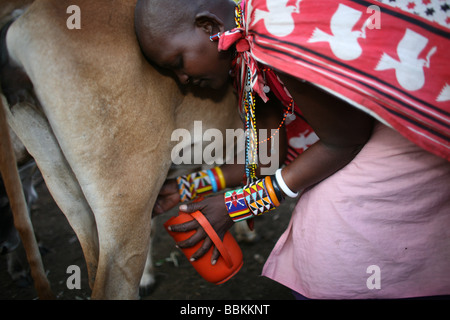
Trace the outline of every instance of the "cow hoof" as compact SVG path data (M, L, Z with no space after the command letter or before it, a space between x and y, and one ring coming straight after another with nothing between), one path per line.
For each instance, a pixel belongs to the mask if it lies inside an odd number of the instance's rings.
M38 247L39 247L39 251L41 255L42 256L43 256L53 251L49 248L41 244L39 244Z
M152 292L154 291L156 282L154 275L150 274L144 274L140 282L139 291L140 296L143 297L151 295Z
M253 232L248 232L241 234L236 234L236 239L239 243L240 242L252 244L257 242L260 238L258 234L256 232L252 231Z
M17 287L22 288L28 288L32 286L33 282L33 281L30 275L25 275L27 276L22 276L17 279L14 281Z
M256 243L254 242L258 241L259 237L255 230L251 230L248 226L246 221L242 221L235 224L234 227L236 240L239 242L252 243Z

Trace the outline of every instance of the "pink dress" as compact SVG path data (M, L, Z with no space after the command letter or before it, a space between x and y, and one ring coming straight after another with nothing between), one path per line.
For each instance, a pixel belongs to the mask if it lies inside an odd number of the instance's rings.
M289 226L276 245L262 270L264 275L309 298L320 299L344 299L399 298L450 294L450 163L421 149L388 127L378 123L370 140L352 162L336 173L307 191L301 196L294 210Z

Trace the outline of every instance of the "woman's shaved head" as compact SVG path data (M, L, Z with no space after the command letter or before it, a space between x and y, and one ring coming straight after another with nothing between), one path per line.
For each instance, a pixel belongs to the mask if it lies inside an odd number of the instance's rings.
M194 27L196 14L205 8L205 3L211 1L205 0L169 0L138 0L137 3L135 13L135 27L138 35L142 32L146 32L151 31L151 34L157 37L163 35L168 35L186 28L187 27Z
M137 38L143 53L147 58L161 67L173 70L178 76L182 84L191 82L203 86L217 87L224 83L227 78L231 62L231 52L219 52L217 45L208 39L211 35L234 28L234 9L237 4L232 0L138 0L135 11L135 26Z

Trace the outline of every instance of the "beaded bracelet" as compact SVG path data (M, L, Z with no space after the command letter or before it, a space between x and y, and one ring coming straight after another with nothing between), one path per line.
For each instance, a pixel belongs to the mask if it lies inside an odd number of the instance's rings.
M273 201L270 198L265 185L265 179L261 179L254 182L244 187L244 197L246 201L248 206L255 216L263 213L264 212L269 211L275 208Z
M268 176L263 179L258 180L242 188L235 190L225 192L224 198L228 213L231 219L235 222L245 220L272 210L279 206L282 200L284 199L274 176Z
M222 171L219 167L215 167L215 168L207 170L198 171L187 175L183 175L176 178L178 186L180 197L181 202L190 201L201 195L204 196L214 192L217 192L226 188L225 179L223 175Z
M225 204L229 215L234 222L245 220L254 216L248 207L246 202L244 198L244 190L241 188L234 190L225 192L224 197Z

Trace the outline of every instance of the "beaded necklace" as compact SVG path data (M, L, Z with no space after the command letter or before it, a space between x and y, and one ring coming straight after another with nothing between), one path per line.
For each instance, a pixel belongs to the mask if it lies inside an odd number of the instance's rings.
M242 92L240 96L241 98L240 104L244 107L240 109L244 112L246 138L245 161L246 162L245 171L248 183L252 182L256 180L256 172L258 161L257 154L258 156L258 141L256 125L255 100L252 87L251 86L251 74L250 70L247 66L246 69L245 85L241 88ZM235 18L236 28L243 28L244 25L242 11L239 3L235 8Z
M246 70L245 77L242 77L240 83L241 90L240 99L240 111L244 118L246 134L245 161L245 171L247 180L247 184L252 183L257 180L256 173L258 165L258 145L262 143L270 141L279 131L283 125L287 117L294 109L292 99L286 107L283 118L275 132L265 140L258 141L258 138L256 124L255 99L252 84L252 74L249 67L245 66ZM235 8L235 21L237 29L245 29L243 13L240 4L237 4ZM264 75L272 70L266 68L261 71ZM267 93L270 91L270 87L266 85L263 92Z
M245 107L246 127L246 168L247 182L253 182L256 178L256 172L258 161L258 140L256 124L255 101L254 97L253 92L250 86L250 79L251 75L249 70L247 70L247 84L244 89L246 92L244 93L243 102Z

